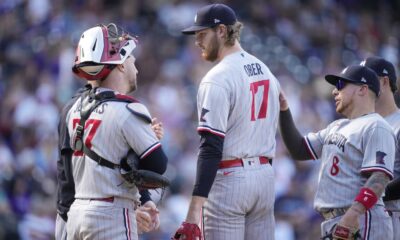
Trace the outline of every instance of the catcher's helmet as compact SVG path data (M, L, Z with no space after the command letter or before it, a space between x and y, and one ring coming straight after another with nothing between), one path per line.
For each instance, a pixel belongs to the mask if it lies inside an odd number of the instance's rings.
M104 80L116 65L123 63L136 47L136 39L128 34L122 31L114 24L110 22L107 26L101 25L88 29L81 36L76 51L75 63L71 70L78 76L87 80Z

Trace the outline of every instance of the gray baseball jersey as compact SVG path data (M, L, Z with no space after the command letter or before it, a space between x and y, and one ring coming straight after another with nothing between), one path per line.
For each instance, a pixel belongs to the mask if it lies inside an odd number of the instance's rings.
M311 133L307 135L305 139L310 151L315 159L321 159L321 166L319 174L317 190L314 203L314 207L319 211L324 209L349 207L352 203L367 179L362 173L377 171L382 171L392 178L395 149L395 141L392 129L380 115L376 113L371 113L351 120L347 119L341 119L333 122L326 128L316 133ZM383 205L381 197L377 204Z
M198 131L208 131L214 134L224 137L224 143L222 160L240 158L262 156L274 158L276 141L275 139L279 114L279 96L280 86L278 81L266 65L256 58L244 51L242 51L227 56L217 65L208 72L201 82L198 93L197 100L199 119Z
M153 131L150 124L131 112L132 111L138 112L151 118L145 106L139 103L128 103L109 101L100 105L92 112L85 125L83 140L86 146L102 157L118 165L121 159L127 155L129 149L133 149L141 159L157 148L161 146ZM138 189L127 184L122 177L118 169L112 169L102 166L87 156L79 152L75 152L72 159L72 169L75 186L75 199L100 199L114 197L114 203L125 206L131 206L130 209L125 209L127 212L120 211L121 222L135 222L131 218L135 202L137 202L139 197ZM67 118L67 124L70 138L74 140L73 133L79 122L80 116L80 100L79 98L69 112ZM68 215L72 215L76 216L83 213L82 209L86 208L94 208L100 211L103 207L96 207L97 203L85 202L76 207L77 201L75 200ZM96 218L92 219L85 215L86 218L79 224L96 225L96 221L100 224ZM103 226L96 226L103 230L113 225L106 225L104 220ZM130 226L130 234L136 233L136 226ZM119 238L119 236L113 236L113 240ZM67 225L67 232L70 222L68 220ZM114 221L111 217L107 222ZM103 91L107 89L100 89L97 91ZM70 226L70 229L78 230ZM115 204L115 208L120 207ZM121 223L121 228L125 225ZM68 231L68 235L73 234Z
M205 239L231 239L235 240L248 239L274 239L274 218L273 214L274 196L274 173L271 164L260 164L259 156L274 158L276 142L275 138L279 114L279 83L265 64L253 56L244 51L240 51L227 56L205 75L200 85L198 95L199 131L206 131L224 137L222 160L243 159L244 167L236 167L225 169L219 169L204 208L203 215Z
M396 112L386 117L385 118L385 119L392 127L394 131L396 138L396 150L394 166L394 178L399 178L400 176L400 110L397 110ZM400 200L395 200L391 201L386 201L385 204L386 209L392 211L392 218L394 238L396 240L400 240Z
M334 208L346 208L351 206L362 187L366 183L367 179L363 173L378 171L383 172L392 178L395 150L395 141L394 134L391 128L381 116L376 113L372 113L353 119L342 119L332 122L327 128L315 133L308 134L305 138L308 149L315 159L321 159L321 166L319 174L317 191L315 197L314 206L318 212ZM390 218L384 209L381 195L376 205L360 217L359 221L361 233L364 239L391 239L393 233ZM329 231L333 225L339 221L341 217L337 217L324 221L321 225L322 235Z
M131 148L142 158L154 149L161 145L151 128L151 125L130 112L127 108L126 103L108 101L102 104L94 110L86 122L84 140L87 146L93 151L104 158L118 165L121 159L125 157L130 148ZM118 169L114 170L101 166L86 155L75 153L72 162L73 173L76 191L75 198L87 199L90 198L102 198L112 196L131 199L136 201L139 198L137 188L126 186ZM71 109L67 117L67 121L70 137L73 139L74 130L79 122L80 116L80 100L78 100ZM127 105L137 111L149 115L147 110L141 103L131 103Z

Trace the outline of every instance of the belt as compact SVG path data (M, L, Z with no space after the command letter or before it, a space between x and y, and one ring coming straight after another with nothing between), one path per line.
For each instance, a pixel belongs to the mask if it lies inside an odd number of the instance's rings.
M235 159L231 160L225 160L220 162L219 165L219 169L229 168L236 167L243 167L243 160L241 159ZM262 164L272 164L272 159L270 159L266 157L259 157L259 163Z
M321 211L320 212L321 216L326 220L327 220L340 216L344 215L349 208L331 208L333 209L328 209Z
M112 203L114 202L114 197L109 197L105 198L92 198L88 200L95 201L100 201Z

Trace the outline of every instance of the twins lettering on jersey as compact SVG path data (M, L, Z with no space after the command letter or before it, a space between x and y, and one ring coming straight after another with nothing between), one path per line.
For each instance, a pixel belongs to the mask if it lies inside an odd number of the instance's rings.
M339 133L333 133L335 134L330 134L325 140L324 144L328 145L332 144L335 145L344 152L345 145L347 141L347 138L343 135Z

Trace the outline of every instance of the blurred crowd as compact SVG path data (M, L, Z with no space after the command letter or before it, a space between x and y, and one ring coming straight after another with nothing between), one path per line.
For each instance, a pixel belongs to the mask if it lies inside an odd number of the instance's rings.
M56 191L57 129L60 108L84 82L76 78L71 71L77 42L80 35L84 30L97 24L113 22L139 38L139 45L134 53L137 59L139 89L132 94L147 106L154 117L164 122L165 136L162 143L169 158L167 176L173 181L160 202L160 192L152 192L153 198L158 201L161 214L161 228L154 233L141 235L141 240L168 239L184 219L195 176L199 138L196 132L197 121L196 102L197 86L202 77L213 65L201 59L193 38L181 36L180 30L193 22L193 17L199 7L215 1L195 0L189 1L175 0L0 0L0 239L53 239L56 212L55 195ZM399 67L400 5L399 1L377 0L246 0L219 1L231 6L245 26L241 39L242 45L246 50L263 60L279 80L288 97L292 112L302 133L320 130L337 117L331 96L332 88L322 79L326 73L338 73L344 66L359 63L361 59L371 55L380 55ZM276 175L276 239L291 240L319 239L321 217L313 210L312 204L319 165L318 161L293 162L282 143L278 132L277 152L273 164Z

